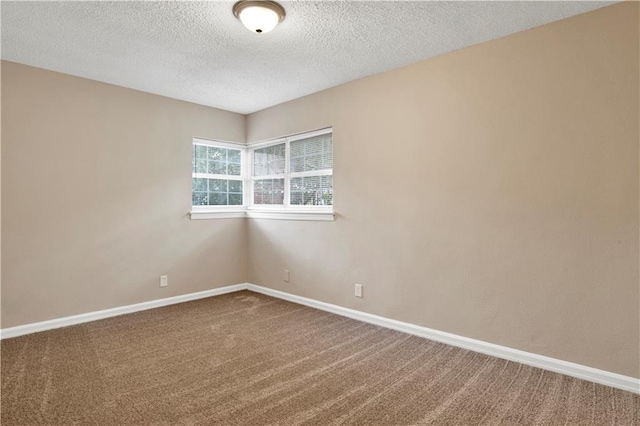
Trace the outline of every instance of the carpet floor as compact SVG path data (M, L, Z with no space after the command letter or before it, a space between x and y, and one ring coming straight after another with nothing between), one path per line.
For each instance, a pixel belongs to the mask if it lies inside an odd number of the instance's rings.
M408 335L247 291L220 296L1 341L1 425L240 425L356 425L640 425L640 396L626 392Z

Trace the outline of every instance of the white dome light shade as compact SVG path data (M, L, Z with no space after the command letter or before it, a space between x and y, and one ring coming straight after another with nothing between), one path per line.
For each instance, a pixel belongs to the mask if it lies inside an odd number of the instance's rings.
M280 18L275 11L261 7L255 6L253 7L249 7L240 12L239 20L251 31L259 33L267 33L278 25Z
M284 19L285 13L284 9L277 3L270 1L238 1L233 8L233 13L250 31L258 33L266 33L272 30Z

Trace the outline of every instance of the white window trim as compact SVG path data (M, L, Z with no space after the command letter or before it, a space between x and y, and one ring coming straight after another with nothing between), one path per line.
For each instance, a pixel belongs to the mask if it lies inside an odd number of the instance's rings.
M333 169L329 169L317 171L294 172L290 172L290 143L299 140L332 133L333 129L331 127L275 139L253 143L248 145L248 153L250 186L250 194L253 194L253 186L255 181L265 179L276 178L285 180L284 195L284 205L257 205L253 203L253 198L248 205L248 211L265 212L272 215L275 210L282 215L289 214L297 214L301 212L308 217L311 210L321 215L329 215L334 218L334 206L290 206L290 183L291 179L296 177L317 176L326 176L333 175ZM254 150L277 145L284 143L286 146L285 153L285 171L283 174L270 176L268 175L256 177L253 176L253 154Z
M281 209L277 210L270 210L266 209L254 210L245 209L237 210L215 210L203 211L193 210L189 212L191 220L222 219L234 219L238 218L261 219L293 220L310 221L335 221L335 211L307 211L285 210Z
M290 191L289 187L290 179L297 177L333 175L333 169L327 170L289 173L290 163L290 142L334 132L332 128L325 128L314 131L302 133L286 137L253 143L246 145L234 143L193 138L193 144L213 146L237 149L241 149L241 157L242 167L240 176L197 174L192 173L192 177L203 177L236 180L243 180L243 206L191 206L190 216L191 220L239 218L317 221L335 221L335 215L334 206L289 206ZM255 205L252 198L254 181L253 172L253 150L280 144L287 143L284 175L260 176L259 179L280 178L285 178L284 198L284 205Z
M314 221L335 221L335 213L332 211L307 211L287 210L282 209L278 210L246 210L246 217L253 219L268 219L291 220Z
M238 149L241 153L241 173L239 176L195 173L192 172L192 177L232 180L238 180L243 182L243 205L223 206L191 206L190 217L193 220L206 219L241 218L246 217L246 207L248 200L248 195L245 189L247 178L247 161L246 163L247 147L243 144L197 138L193 138L192 145L204 145L225 148Z

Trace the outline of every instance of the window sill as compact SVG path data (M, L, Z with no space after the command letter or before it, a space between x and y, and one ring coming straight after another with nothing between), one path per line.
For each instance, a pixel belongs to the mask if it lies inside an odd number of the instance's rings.
M317 221L335 221L335 213L332 211L321 211L299 210L247 210L247 217L253 219L265 219L288 220Z
M191 220L216 219L242 218L246 218L246 210L226 210L208 211L204 211L192 210L190 213Z
M228 210L206 211L190 211L190 220L216 219L243 218L258 219L292 220L307 221L335 221L335 212L331 211L318 211L296 210L255 210Z

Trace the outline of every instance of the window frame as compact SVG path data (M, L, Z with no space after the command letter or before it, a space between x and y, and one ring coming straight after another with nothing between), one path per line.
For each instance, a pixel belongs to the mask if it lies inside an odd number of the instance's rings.
M247 149L249 200L247 207L248 210L280 210L284 207L288 197L287 192L287 173L289 164L288 161L288 148L285 137L272 140L259 142L248 145ZM260 149L275 146L281 144L285 144L285 161L283 174L254 176L254 151ZM266 180L268 179L284 179L284 196L282 205L274 204L255 204L254 202L255 180Z
M236 143L198 138L192 138L192 150L196 145L220 148L240 150L240 159L241 171L240 175L230 175L199 173L195 173L192 165L191 186L192 184L191 196L193 200L193 179L200 178L230 180L241 181L243 184L243 201L242 205L193 205L193 201L191 203L191 214L193 219L194 213L203 214L202 218L211 218L216 216L243 217L248 202L247 179L246 145Z
M249 183L249 203L247 207L248 211L274 212L285 213L290 212L299 213L303 212L312 213L328 213L333 215L334 209L334 205L325 206L307 205L291 205L290 202L291 193L290 188L292 178L314 176L333 176L333 168L328 169L298 172L290 172L290 160L291 158L290 147L291 142L312 138L318 136L329 134L333 135L333 129L330 127L313 131L301 133L285 137L254 143L248 145ZM254 176L254 152L255 150L277 145L285 143L285 161L284 174L280 175L274 175ZM280 179L284 177L284 197L282 205L254 204L254 186L256 180L271 179Z
M235 180L241 180L243 184L243 205L218 205L194 206L192 201L190 213L191 219L249 218L256 219L274 219L320 221L335 221L334 205L326 206L304 205L290 205L290 182L292 178L311 176L333 176L333 168L329 169L290 173L290 143L297 141L327 134L331 134L333 143L333 127L321 129L249 144L245 144L192 137L192 150L195 145L202 145L223 148L240 150L241 156L241 175L220 175L195 173L192 165L191 192L191 199L193 199L193 178L201 178ZM275 175L253 176L254 168L254 150L285 143L285 162L284 175ZM255 180L266 179L270 178L284 178L284 199L282 205L254 204L254 188Z

